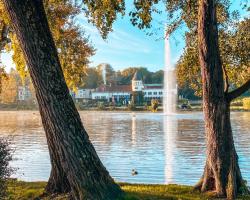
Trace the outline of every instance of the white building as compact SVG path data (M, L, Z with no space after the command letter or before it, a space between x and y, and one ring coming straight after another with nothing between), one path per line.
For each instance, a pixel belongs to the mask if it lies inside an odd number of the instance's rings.
M96 88L97 89L93 92L92 93L92 99L99 100L105 100L109 102L121 102L130 100L132 91L131 85L114 85L116 86L109 85L111 86L105 85L101 85L100 87Z
M138 92L143 90L144 88L144 87L141 75L139 74L141 73L136 72L133 77L132 82L132 91L134 92Z
M135 92L143 92L144 101L145 100L158 99L162 99L163 97L163 84L144 84L141 75L137 72L136 71L132 80L132 91Z
M92 91L91 89L80 89L76 92L75 97L77 99L91 99L91 95Z
M21 101L30 100L32 96L32 95L28 87L23 86L19 86L18 89L18 100Z
M163 97L163 84L144 84L141 76L139 72L136 72L133 77L131 85L118 85L114 86L102 85L95 90L92 94L92 99L99 100L105 100L109 102L118 102L126 100L127 101L131 100L132 94L134 92L142 92L144 99L144 100L149 101L152 99L157 99L161 100Z
M95 90L91 89L78 89L76 92L70 91L71 96L78 102L80 101L84 101L88 100L92 98L92 92Z
M162 99L163 97L163 84L144 84L143 95L144 93L144 99L148 100L153 99Z

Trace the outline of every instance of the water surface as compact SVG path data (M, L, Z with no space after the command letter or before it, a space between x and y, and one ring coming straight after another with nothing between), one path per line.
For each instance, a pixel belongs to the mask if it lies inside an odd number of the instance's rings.
M85 112L79 112L88 133L102 161L113 177L118 181L136 183L164 183L195 184L201 176L203 169L205 157L205 144L203 115L199 112L195 112L166 116L161 113L131 113L109 112ZM0 137L7 136L12 136L12 145L15 149L14 157L16 159L10 164L18 169L14 176L22 180L29 181L47 181L50 171L50 163L46 140L38 112L28 111L6 112L1 110L0 115ZM232 124L236 146L238 152L240 165L244 178L250 183L250 112L238 112L232 114ZM135 168L138 172L138 176L131 176L131 170Z

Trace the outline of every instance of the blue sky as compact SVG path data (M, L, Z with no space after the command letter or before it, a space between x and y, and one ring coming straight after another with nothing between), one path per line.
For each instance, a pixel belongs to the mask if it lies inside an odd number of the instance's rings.
M127 16L120 18L115 22L113 27L114 31L109 34L107 41L105 41L101 38L99 33L97 29L92 25L87 23L86 19L82 16L79 17L79 24L82 25L86 32L86 35L89 35L91 43L97 50L95 55L90 58L91 62L90 66L95 66L101 63L110 63L115 70L119 70L123 69L127 67L140 66L147 67L151 71L155 71L164 68L164 40L162 39L164 30L162 26L162 31L159 31L157 35L147 36L145 31L140 30L137 28L132 26L129 20L129 17ZM173 34L170 39L171 57L171 63L175 64L178 59L183 51L184 45L184 35L183 30L179 30ZM2 62L6 65L7 70L14 66L12 62L11 55L7 54L2 54ZM158 22L162 21L166 17L163 15L159 15L155 17L153 24L154 27L159 27L161 26ZM243 2L245 0L234 0L231 9L235 9L240 8L240 2ZM128 0L127 5L130 9L132 0ZM245 17L246 13L241 12Z

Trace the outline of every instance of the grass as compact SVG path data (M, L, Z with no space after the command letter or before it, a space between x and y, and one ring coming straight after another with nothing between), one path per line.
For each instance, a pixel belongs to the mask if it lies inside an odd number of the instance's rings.
M121 187L125 193L123 200L207 200L212 198L207 195L202 194L193 191L192 187L188 186L176 185L154 185L138 184L134 184L120 183ZM8 184L8 190L9 194L8 196L8 200L38 200L38 197L43 194L44 188L47 182L24 182L20 181L10 180ZM68 197L63 196L54 198L54 199L59 200L66 200ZM239 200L250 200L250 196L245 196L243 197L239 197Z

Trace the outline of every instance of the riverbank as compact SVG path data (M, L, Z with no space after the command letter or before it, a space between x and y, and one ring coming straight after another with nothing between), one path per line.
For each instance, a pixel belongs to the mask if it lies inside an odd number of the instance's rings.
M126 107L107 107L103 108L93 107L85 108L81 108L77 107L78 111L102 111L111 112L129 112L133 111L140 112L152 112L150 109L146 108L143 106L137 106L139 107L131 108L133 109ZM37 106L32 106L18 105L20 106L12 105L0 105L0 111L38 111L38 110ZM193 106L192 108L186 109L177 109L177 112L202 112L202 107L200 106ZM234 112L250 112L250 110L249 109L245 109L241 106L231 106L230 109ZM161 107L156 111L160 113L164 111L163 110Z
M125 197L121 200L165 200L169 199L174 200L204 200L213 199L210 194L205 195L198 192L195 192L191 186L173 185L152 185L120 183L121 188L125 193ZM15 181L11 180L8 185L9 193L9 199L17 200L30 200L34 199L39 200L39 196L43 194L44 188L47 182L29 182ZM237 199L242 200L249 200L250 196L242 196ZM68 198L65 196L61 196L53 199L60 200L65 200ZM50 198L42 198L46 200Z
M173 185L145 185L120 183L121 187L125 192L125 196L124 200L138 200L143 199L141 200L148 199L152 200L169 199L182 199L189 200L208 199L208 196L202 195L197 192L193 192L191 187L187 186ZM39 199L36 198L43 194L44 188L47 182L30 182L14 181L10 181L8 186L9 192L9 198L12 199L26 200L30 199ZM66 199L66 197L61 196L56 199Z

